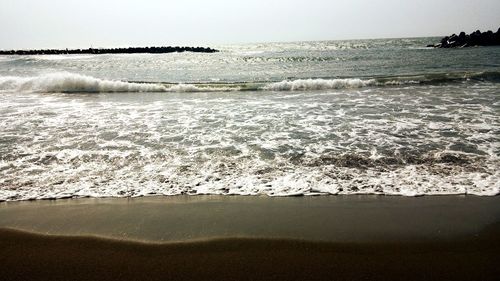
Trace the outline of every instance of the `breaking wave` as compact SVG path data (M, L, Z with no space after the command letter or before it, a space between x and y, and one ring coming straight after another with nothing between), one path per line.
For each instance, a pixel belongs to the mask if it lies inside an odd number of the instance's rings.
M53 93L94 93L117 92L205 92L228 91L306 91L336 89L345 89L371 87L448 83L469 81L486 82L500 82L500 72L452 73L440 73L406 76L367 78L317 78L262 82L218 83L190 83L186 84L178 83L148 82L134 82L102 79L84 75L64 72L29 77L9 76L0 76L0 92L30 92Z
M87 93L110 92L161 92L166 91L165 86L156 84L136 83L132 83L121 81L114 81L95 78L90 76L68 73L55 73L32 77L16 77L14 76L0 77L0 90L5 91L28 91L48 93L65 92L63 93L83 92Z
M269 84L263 87L264 90L279 91L312 90L337 89L354 88L358 88L377 85L374 79L365 80L357 79L298 79L300 80L287 81L283 81Z
M114 80L107 80L79 74L67 73L54 73L31 77L22 77L12 76L0 77L0 91L7 92L30 92L53 93L86 93L141 92L184 92L217 91L227 91L232 89L224 87L200 87L193 84L169 84L145 82L133 82Z

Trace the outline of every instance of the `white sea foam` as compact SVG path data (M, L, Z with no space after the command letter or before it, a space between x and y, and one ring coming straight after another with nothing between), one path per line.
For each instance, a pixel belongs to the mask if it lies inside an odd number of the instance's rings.
M363 80L359 79L355 78L356 79L309 79L287 80L279 82L269 84L263 87L264 90L277 91L285 91L308 90L316 90L335 89L358 88L377 85L375 79Z
M234 91L238 91L241 89L238 87L229 87L221 85L214 84L202 86L200 86L192 84L174 84L167 87L167 91L172 92L223 92Z

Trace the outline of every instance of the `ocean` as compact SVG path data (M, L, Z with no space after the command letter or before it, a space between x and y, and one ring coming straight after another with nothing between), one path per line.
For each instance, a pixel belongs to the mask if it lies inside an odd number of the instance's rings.
M457 194L492 196L500 194L500 47L484 47L453 49L435 49L422 47L439 41L439 38L364 40L247 44L212 46L221 52L208 54L200 53L83 55L0 56L0 201L92 197L124 197L216 194L221 195L251 195L290 196L370 194L411 196Z

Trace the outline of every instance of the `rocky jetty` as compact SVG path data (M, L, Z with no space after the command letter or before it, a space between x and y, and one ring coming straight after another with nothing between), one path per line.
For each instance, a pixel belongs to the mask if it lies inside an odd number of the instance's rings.
M140 47L118 48L100 48L78 49L49 49L27 50L0 50L0 55L48 55L71 54L124 54L147 53L159 54L160 53L188 52L207 53L214 53L219 51L215 49L202 47L172 47Z
M442 38L440 43L428 45L427 47L442 48L458 48L478 46L496 46L500 45L500 27L496 33L491 31L483 32L478 30L469 34L462 32L458 35L454 34L453 35Z

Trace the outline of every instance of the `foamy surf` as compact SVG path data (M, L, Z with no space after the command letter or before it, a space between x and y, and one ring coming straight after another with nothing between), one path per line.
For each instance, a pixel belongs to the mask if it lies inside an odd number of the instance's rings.
M466 84L438 86L396 87L373 87L368 91L335 90L336 94L327 94L323 91L281 95L272 91L250 92L243 94L216 92L206 95L177 95L140 93L123 98L119 95L102 95L97 99L90 95L83 95L73 98L66 95L35 95L27 93L0 96L0 201L61 198L98 197L126 197L187 194L252 195L287 196L372 194L409 196L465 194L492 196L500 194L499 117L497 113L498 84Z

